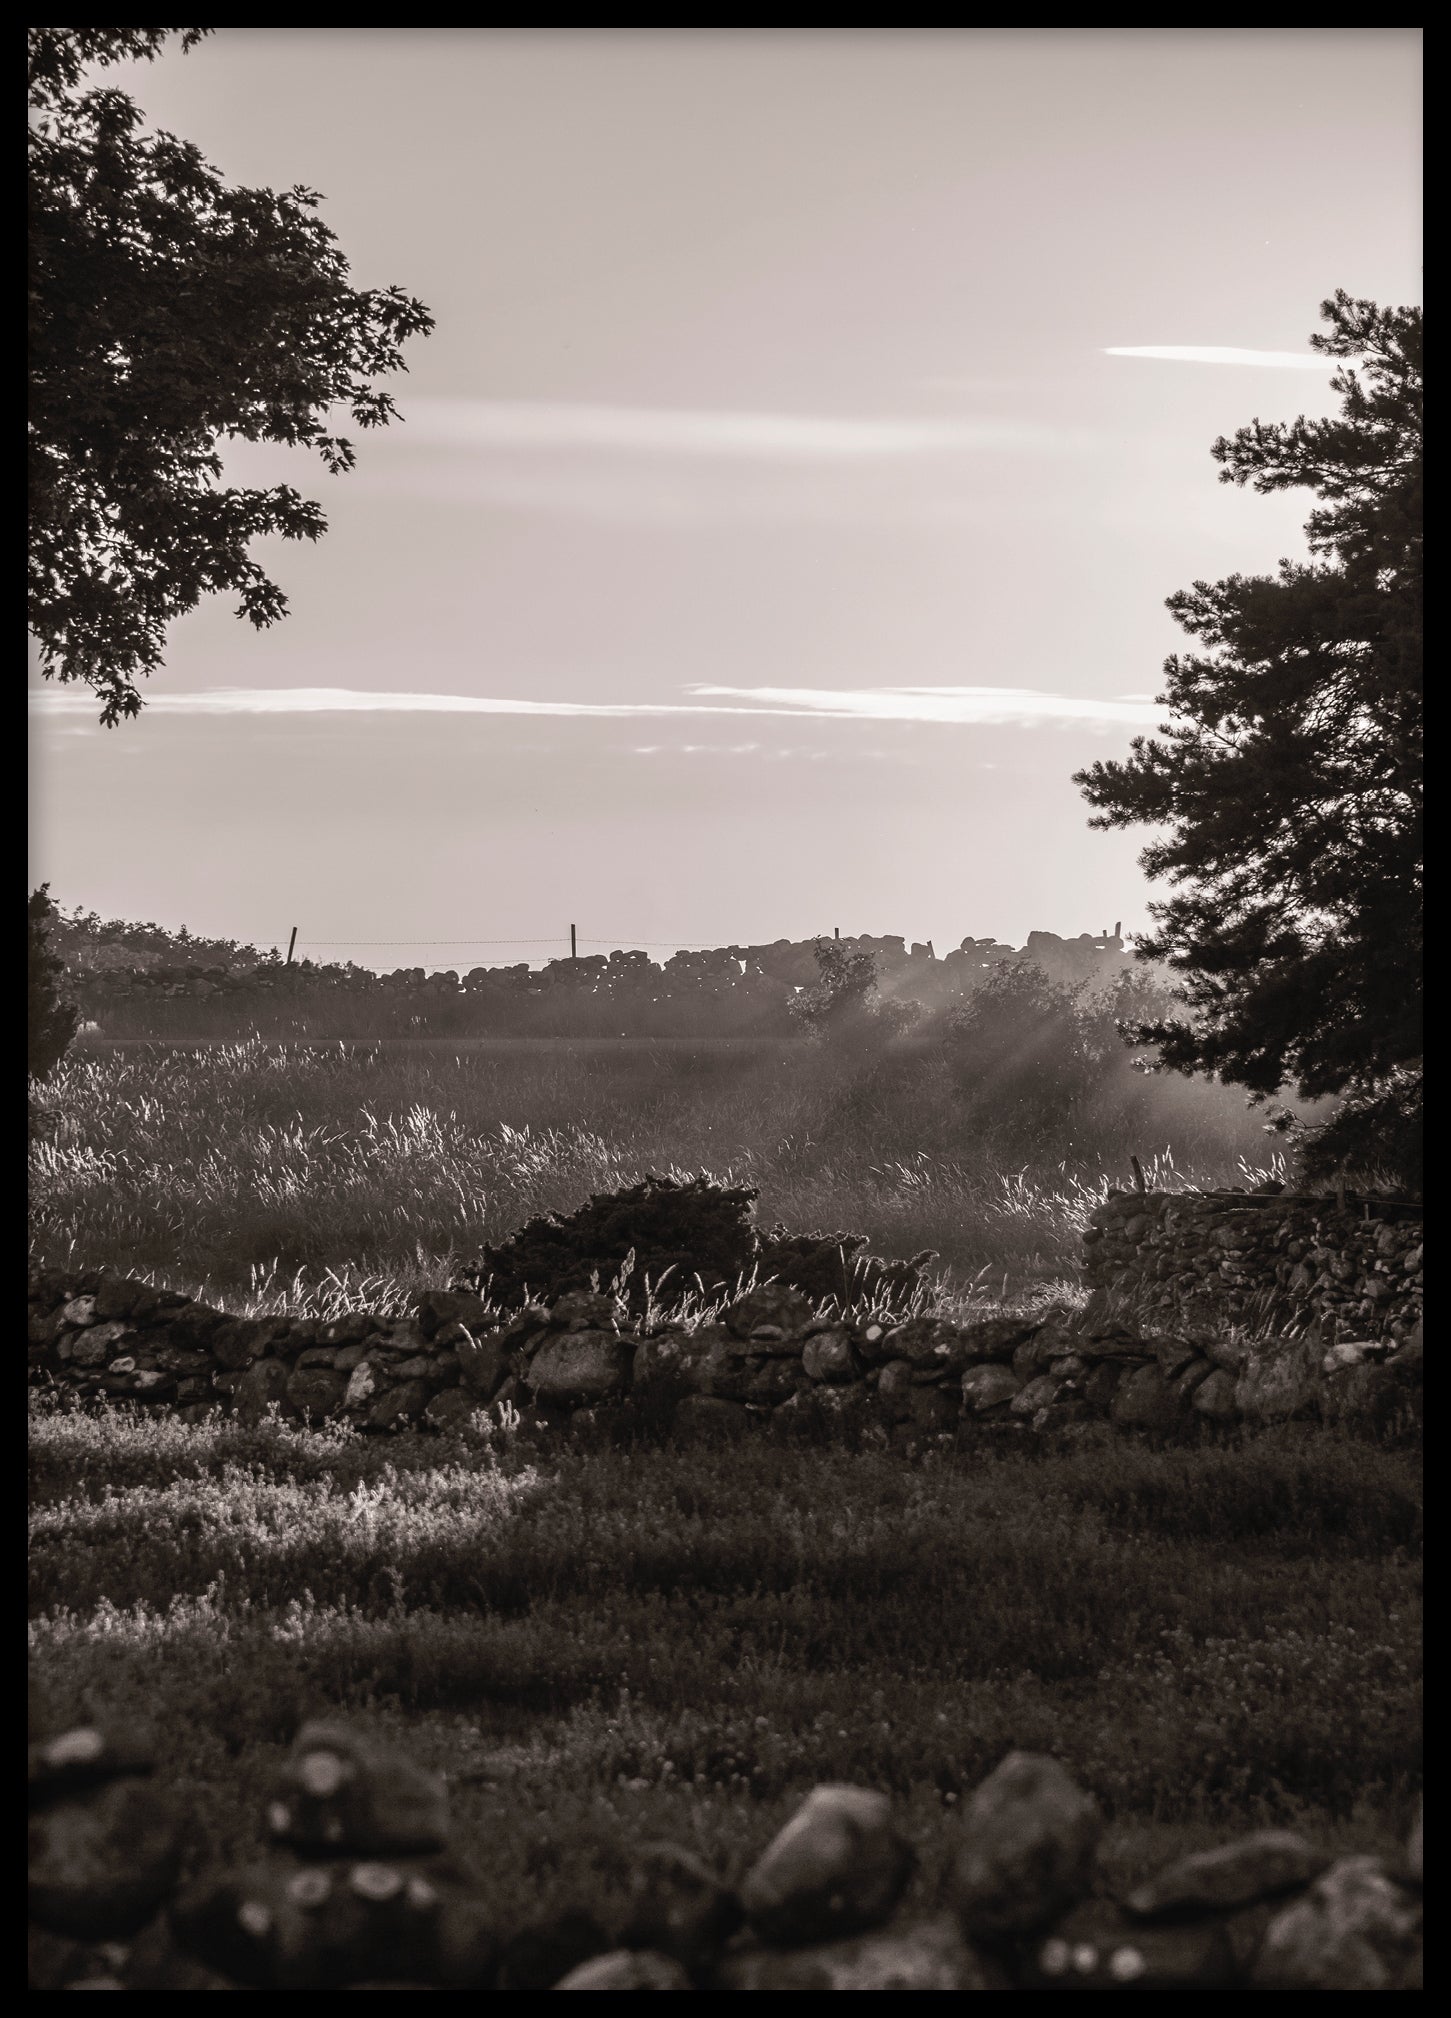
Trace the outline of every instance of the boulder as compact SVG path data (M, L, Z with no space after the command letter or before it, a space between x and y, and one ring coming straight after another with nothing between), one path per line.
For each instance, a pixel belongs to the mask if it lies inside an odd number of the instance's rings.
M538 1401L568 1406L586 1406L625 1389L629 1375L629 1351L614 1332L574 1330L552 1335L538 1348L530 1362L526 1379Z
M626 1991L657 1990L690 1990L693 1986L685 1970L668 1956L656 1952L619 1949L595 1957L575 1967L552 1987L558 1990L603 1990Z
M479 1296L471 1292L453 1289L431 1289L421 1293L416 1304L416 1315L419 1328L425 1338L430 1340L444 1324L461 1323L471 1331L487 1330L495 1320L488 1307Z
M1213 1920L1174 1926L1133 1925L1112 1901L1091 1898L1069 1913L1033 1949L1024 1987L1043 1988L1170 1990L1218 1989L1229 1986L1236 1978L1235 1951L1223 1927Z
M296 1738L266 1813L272 1837L312 1854L369 1855L417 1854L443 1849L448 1837L447 1795L441 1778L415 1764L405 1753L332 1718L307 1721Z
M964 1408L979 1414L1012 1400L1021 1389L1022 1384L1011 1368L999 1364L985 1363L971 1368L961 1376L961 1392Z
M304 1417L320 1420L333 1414L340 1408L347 1385L346 1376L322 1364L304 1368L294 1368L286 1382L285 1397L289 1409Z
M764 1941L790 1945L825 1940L870 1929L889 1917L904 1889L912 1868L913 1855L893 1824L890 1801L879 1792L849 1785L824 1784L814 1788L749 1871L740 1889L741 1904L752 1930Z
M1251 1904L1307 1885L1330 1861L1297 1832L1265 1828L1211 1850L1181 1857L1134 1890L1126 1902L1129 1912L1142 1920L1161 1920L1224 1911Z
M1421 1895L1397 1882L1380 1858L1358 1855L1337 1861L1314 1882L1306 1894L1281 1910L1267 1929L1250 1977L1254 1988L1273 1990L1400 1990L1421 1988L1423 1924Z
M974 1792L962 1815L962 1843L954 1862L951 1879L953 1903L966 1936L991 1942L1027 1936L1048 1926L1088 1891L1103 1822L1097 1805L1052 1757L1012 1751Z
M257 1422L265 1418L274 1403L285 1405L291 1372L285 1361L275 1358L255 1359L237 1375L231 1390L232 1407L246 1421Z
M986 1965L970 1948L950 1915L917 1924L888 1928L844 1940L782 1950L765 1947L746 1947L730 1955L717 1971L712 1987L724 1990L871 1990L980 1990L1007 1986L994 1981Z
M184 1838L182 1818L172 1799L143 1778L117 1777L100 1786L50 1801L29 1819L29 1916L52 1933L88 1940L116 1940L136 1932L152 1918L171 1891L179 1875Z
M776 1334L776 1342L802 1334L815 1315L814 1307L805 1296L783 1284L768 1282L748 1291L726 1310L723 1320L727 1328L737 1338L748 1339L759 1328Z
M617 1329L617 1311L614 1298L606 1294L583 1291L575 1291L560 1296L549 1310L549 1323L552 1328L565 1331L612 1331Z
M1215 1368L1192 1390L1191 1405L1194 1411L1210 1420L1227 1421L1238 1419L1238 1411L1235 1396L1235 1376L1221 1368Z
M1188 1404L1156 1364L1148 1364L1131 1371L1122 1378L1114 1395L1111 1411L1112 1420L1120 1425L1164 1431L1174 1428L1182 1419Z
M415 1379L405 1380L384 1390L367 1410L363 1426L369 1431L382 1432L404 1427L421 1419L438 1388L435 1380Z
M857 1375L859 1368L851 1337L846 1330L837 1329L817 1333L808 1339L802 1349L801 1360L803 1371L811 1380L838 1383L853 1380Z
M666 1956L690 1971L699 1971L711 1964L740 1925L743 1911L738 1897L700 1857L690 1850L666 1841L644 1844L632 1859L628 1878L629 1902L623 1936L625 1947Z
M1248 1349L1236 1382L1235 1401L1239 1415L1255 1422L1287 1419L1316 1409L1324 1391L1319 1361L1325 1350L1314 1329L1295 1341L1279 1338L1254 1342Z

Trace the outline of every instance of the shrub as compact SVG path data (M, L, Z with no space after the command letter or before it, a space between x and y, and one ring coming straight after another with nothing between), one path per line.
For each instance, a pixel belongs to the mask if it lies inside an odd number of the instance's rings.
M49 927L56 914L46 884L42 884L28 899L28 1069L31 1079L47 1079L62 1061L79 1025L80 1009L63 993L64 964L48 944Z

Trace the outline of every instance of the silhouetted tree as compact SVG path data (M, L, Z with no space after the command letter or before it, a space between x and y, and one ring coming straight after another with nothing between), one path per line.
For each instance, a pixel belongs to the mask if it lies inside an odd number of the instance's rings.
M1103 828L1149 823L1161 832L1140 857L1146 871L1181 888L1152 912L1158 929L1136 949L1182 976L1176 994L1192 1015L1149 1023L1138 1032L1178 1071L1205 1070L1246 1088L1258 1103L1292 1082L1302 1097L1346 1096L1330 1133L1307 1144L1309 1171L1334 1162L1389 1163L1416 1182L1421 1070L1423 815L1422 315L1418 308L1383 309L1340 292L1320 310L1330 329L1309 339L1326 356L1349 360L1330 381L1342 404L1336 418L1251 425L1213 445L1222 480L1264 492L1307 487L1321 502L1306 523L1310 562L1281 561L1276 577L1238 575L1171 596L1167 606L1203 652L1168 659L1163 703L1174 715L1157 740L1135 738L1128 761L1099 763L1076 775Z
M239 612L260 629L286 614L286 599L248 554L249 541L264 534L315 541L327 527L321 508L285 484L265 489L223 488L217 445L225 436L315 448L331 473L354 466L351 444L325 431L329 408L344 405L362 429L386 424L396 409L369 379L401 368L401 343L433 326L428 310L398 289L354 291L334 236L314 214L320 198L314 191L228 188L195 146L166 133L142 134L138 106L118 89L79 89L85 67L156 55L172 33L187 51L210 29L31 28L29 32L30 484L29 619L44 676L91 685L108 726L141 710L136 680L160 665L166 626L212 591L238 592Z
M42 884L28 899L28 1069L31 1079L46 1079L61 1061L80 1024L79 1009L64 993L64 964L48 945L48 926L56 913L49 897L49 884Z
M878 985L874 952L839 941L820 938L813 945L819 979L788 1002L788 1013L806 1033L841 1047L874 1047L909 1026L918 1014L918 1005L884 998Z

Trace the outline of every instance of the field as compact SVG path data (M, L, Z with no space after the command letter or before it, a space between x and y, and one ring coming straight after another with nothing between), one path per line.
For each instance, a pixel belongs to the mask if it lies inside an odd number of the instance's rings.
M48 1731L94 1715L155 1736L214 1853L239 1860L255 1852L268 1779L300 1717L337 1707L396 1734L447 1775L462 1849L511 1930L583 1910L609 1935L630 1848L669 1835L736 1873L815 1781L841 1778L890 1790L921 1855L913 1901L933 1897L961 1800L1011 1745L1056 1754L1106 1807L1105 1880L1132 1881L1170 1853L1264 1823L1294 1823L1331 1848L1390 1851L1403 1836L1420 1780L1420 1470L1413 1450L1301 1425L1172 1450L1112 1438L1054 1454L963 1447L921 1460L827 1449L667 1447L649 1432L563 1441L479 1426L456 1441L56 1412L32 1408L32 1654L37 1716ZM1090 1159L1005 1166L928 1083L846 1075L814 1052L725 1048L277 1051L253 1042L208 1050L81 1051L38 1093L32 1115L33 1250L43 1262L143 1272L241 1311L404 1299L531 1215L653 1171L707 1169L760 1186L763 1221L868 1232L881 1253L937 1248L948 1302L1070 1293L1082 1212L1116 1171ZM1263 1140L1187 1090L1177 1134L1159 1144L1158 1175L1235 1180Z

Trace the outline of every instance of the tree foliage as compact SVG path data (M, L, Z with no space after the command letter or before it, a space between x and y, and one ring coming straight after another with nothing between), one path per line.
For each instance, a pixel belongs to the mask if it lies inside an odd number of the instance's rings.
M1167 878L1177 893L1151 909L1157 928L1137 950L1176 971L1178 1000L1191 1012L1137 1030L1175 1070L1207 1070L1264 1100L1292 1082L1302 1097L1347 1096L1336 1130L1337 1155L1361 1160L1402 1156L1419 1102L1422 983L1423 790L1422 317L1418 308L1381 308L1339 292L1320 310L1330 329L1310 344L1344 363L1330 382L1342 405L1336 417L1273 424L1256 421L1213 446L1221 481L1268 492L1305 487L1320 501L1306 522L1309 561L1281 560L1275 577L1236 575L1171 596L1167 607L1201 650L1167 659L1162 704L1173 713L1157 739L1135 738L1127 761L1098 763L1076 777L1103 828L1145 824L1159 831L1140 859L1149 876ZM1387 1134L1387 1102L1400 1118Z
M65 964L48 944L48 928L55 915L47 884L43 884L29 897L27 914L28 984L28 1073L32 1079L46 1079L62 1061L79 1025L80 1011L64 992Z
M86 67L155 55L173 33L186 51L211 30L29 29L30 622L44 676L91 685L108 726L141 710L137 680L160 665L166 626L212 591L238 594L238 614L265 628L286 613L286 598L247 552L258 535L315 540L327 529L321 508L287 485L250 489L224 486L217 444L230 437L313 448L331 473L354 466L351 443L328 431L333 410L345 408L360 429L386 425L396 408L370 380L401 368L404 340L434 326L425 307L396 288L355 291L334 236L318 218L316 191L229 188L193 145L164 132L142 133L139 107L118 89L79 89Z
M805 1033L839 1048L874 1048L911 1025L918 1013L917 1005L883 997L878 983L875 955L871 950L824 938L815 941L814 953L819 979L789 1002L788 1012Z

